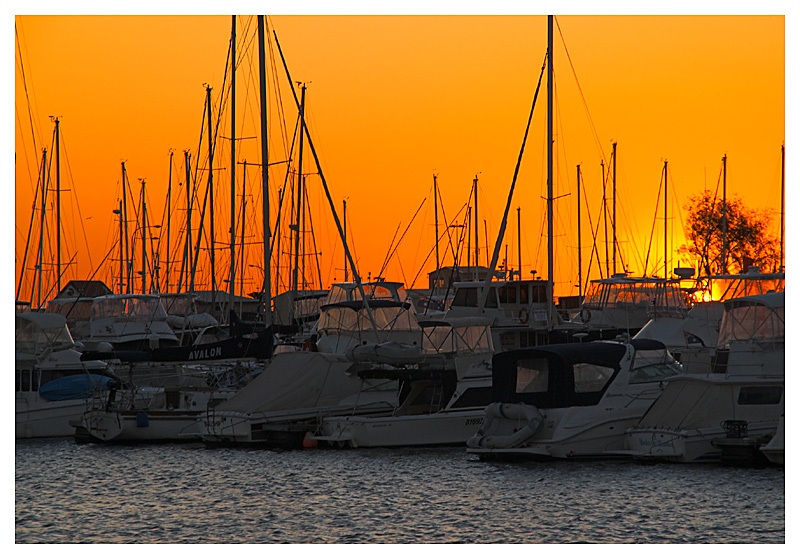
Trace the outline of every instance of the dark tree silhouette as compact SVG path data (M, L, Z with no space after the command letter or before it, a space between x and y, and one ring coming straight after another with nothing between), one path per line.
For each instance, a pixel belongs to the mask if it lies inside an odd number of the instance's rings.
M729 196L726 201L727 231L726 266L723 265L723 205L721 199L717 199L708 191L702 195L691 197L685 207L688 212L686 227L687 244L681 247L680 252L686 254L698 264L699 272L704 275L746 272L751 265L758 265L762 272L778 272L780 267L780 245L773 232L770 230L772 219L768 211L760 211L747 208L741 198L734 196Z

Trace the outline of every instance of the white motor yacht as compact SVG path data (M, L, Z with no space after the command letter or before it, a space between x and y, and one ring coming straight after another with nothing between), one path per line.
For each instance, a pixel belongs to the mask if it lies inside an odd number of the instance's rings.
M625 430L636 423L660 394L664 380L680 373L680 366L661 343L649 340L634 340L629 343L602 341L551 345L517 350L496 354L492 360L493 404L487 407L480 428L467 442L467 451L484 459L501 459L592 458L613 456L613 452L624 448Z
M417 364L400 369L382 369L379 362L358 373L363 378L394 380L398 382L398 407L389 413L362 415L346 410L338 415L324 418L311 440L333 446L366 447L422 446L439 445L463 445L481 421L484 408L491 400L491 370L489 365L493 351L490 320L474 318L455 319L420 322L423 332L423 356Z
M757 439L775 434L783 409L785 366L785 297L783 292L731 299L724 302L724 311L713 365L703 374L683 375L669 380L663 393L636 425L626 432L627 454L640 459L682 462L713 461L720 459L722 451L713 441L733 436Z

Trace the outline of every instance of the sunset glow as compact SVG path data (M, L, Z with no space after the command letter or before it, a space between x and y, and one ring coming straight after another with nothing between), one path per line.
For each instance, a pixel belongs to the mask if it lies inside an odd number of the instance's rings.
M617 272L663 277L665 245L663 166L668 160L667 269L695 265L680 258L688 197L721 188L722 157L727 156L727 192L741 197L750 208L771 210L774 236L781 236L781 150L785 137L785 30L782 16L556 16L555 44L555 294L561 296L578 294L578 246L582 250L582 283L613 272L611 230L601 225L604 165L609 213L612 205L612 144L616 143ZM269 32L275 31L293 81L306 84L306 115L311 137L340 220L346 201L348 241L363 280L380 276L413 287L427 287L427 274L435 269L433 176L440 187L439 232L444 236L448 223L462 226L474 179L478 185L478 264L486 266L493 250L547 45L546 16L269 16ZM135 232L140 192L144 181L148 216L147 259L158 247L161 291L166 290L167 214L170 218L170 292L178 282L185 241L185 151L190 153L197 208L203 206L209 169L213 172L217 288L227 290L231 217L231 151L230 74L225 74L232 26L230 16L16 16L15 52L15 293L29 246L19 299L36 301L32 280L41 211L32 212L44 146L51 162L55 116L61 132L62 287L69 279L100 279L118 292L120 205L124 162L133 199L127 199L135 274L141 267L141 232ZM258 291L263 279L258 54L255 16L237 17L236 128L236 243L241 243L242 184L246 184L244 263L236 246L236 293ZM546 77L537 101L499 260L518 271L517 211L520 207L522 277L547 276L546 177ZM301 260L310 289L345 280L343 251L309 144L302 155L307 191L306 254L318 253ZM274 226L298 112L273 37L268 45L271 221ZM45 217L44 274L55 272L55 171L52 167ZM213 126L218 126L214 159L209 165L205 119L206 85L211 87ZM209 253L202 242L196 286L210 289ZM280 292L289 288L289 254L273 261ZM580 243L577 234L576 166L582 174ZM454 263L446 235L439 246L443 266ZM279 251L288 251L288 222L283 222ZM202 215L193 209L194 242ZM140 291L141 275L133 275L134 291ZM165 209L171 176L171 211ZM469 256L474 260L474 231Z

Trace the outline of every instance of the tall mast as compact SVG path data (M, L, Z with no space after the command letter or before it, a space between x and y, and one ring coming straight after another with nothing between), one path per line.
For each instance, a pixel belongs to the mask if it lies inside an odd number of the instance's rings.
M241 221L240 248L240 297L243 297L244 265L244 240L245 236L246 208L246 175L247 161L245 158L243 166L243 179L242 184L243 184L241 204L242 217ZM240 314L241 312L241 304L240 306Z
M553 15L548 15L548 79L547 83L548 89L547 118L547 157L548 161L547 192L548 249L548 269L547 292L548 314L548 324L552 325L553 315L554 281L553 228L553 84L554 69L553 44Z
M475 217L474 222L474 227L475 249L474 270L475 280L478 281L479 251L479 230L478 207L478 180L476 175L473 182L474 198L474 213Z
M41 308L41 295L42 279L44 226L46 205L47 177L46 169L47 165L47 150L43 148L42 177L42 200L40 222L40 231L39 248L37 262L38 279L37 304L37 308Z
M518 249L518 277L521 281L522 277L522 267L521 244L521 209L519 206L517 209L518 226L517 229L518 237L517 241ZM511 279L513 280L513 276Z
M577 178L576 182L577 186L577 235L578 243L577 241L578 257L578 272L579 280L578 284L579 290L579 297L582 297L582 265L581 242L581 222L580 199L580 180L581 176L580 171L580 165L577 165Z
M723 194L722 217L722 273L727 274L727 216L726 193L726 161L727 157L725 154L722 159L723 165Z
M264 254L264 285L265 309L265 325L270 327L272 310L271 297L271 281L270 270L271 266L270 245L271 235L269 221L268 157L267 118L267 101L266 84L267 80L266 65L264 15L257 16L259 44L260 101L261 115L262 183Z
M781 231L779 272L783 272L784 260L784 221L785 199L784 185L785 169L785 145L781 145L781 150Z
M124 242L123 231L123 218L122 199L119 202L119 209L113 211L119 215L119 255L120 259L119 282L119 293L123 294L124 278L123 274L124 260L124 252L123 246Z
M126 163L122 162L122 179L123 201L124 238L125 244L125 255L126 277L126 288L125 293L130 293L132 288L131 281L131 275L132 271L130 255L130 249L128 231L127 208L127 178L125 164Z
M208 161L209 165L208 174L208 186L210 210L209 244L211 275L212 305L216 302L215 258L214 216L213 179L213 149L212 126L211 87L206 85L206 95L208 122Z
M185 177L186 187L187 209L187 236L185 253L187 258L186 275L186 280L185 284L187 293L194 290L193 279L193 274L191 274L191 269L193 265L192 252L192 229L191 222L192 204L190 170L190 155L187 149L185 152ZM190 277L192 278L191 284Z
M343 223L344 237L346 240L347 234L347 226L346 203L346 198L343 202ZM344 281L347 282L348 280L348 271L347 256L345 253L344 258Z
M172 169L174 153L171 149L170 152L170 163L168 185L167 208L167 226L166 249L166 285L165 292L169 294L170 282L170 234L171 200Z
M303 158L304 136L301 129L299 148L297 178L297 195L295 224L295 243L294 266L292 285L292 289L295 293L298 289L298 277L299 265L298 261L300 248L300 228L302 192L302 168ZM302 83L301 87L300 118L304 120L306 85Z
M436 254L436 263L437 277L438 275L438 271L440 268L440 260L439 245L438 238L439 240L438 229L438 198L437 177L434 173L433 177L434 185L434 206L435 228L435 238L436 246L435 244Z
M56 157L56 221L57 243L57 271L56 275L57 281L57 293L61 293L61 205L60 200L61 196L60 177L60 147L59 124L59 119L55 118L55 135Z
M616 274L616 250L617 246L616 229L616 182L617 144L615 141L612 145L613 166L612 168L613 172L612 187L612 269L614 274Z
M668 234L667 232L668 226L667 222L668 216L668 163L665 159L664 166L664 219L665 223L664 225L665 237L664 241L665 251L665 279L669 279L668 268Z
M141 198L142 220L141 226L142 246L142 262L141 266L142 282L142 294L146 294L146 213L145 190L145 180L141 178Z
M608 247L608 233L607 214L606 177L605 173L604 162L601 160L601 171L603 188L602 215L603 213L605 257L606 269L606 277L610 277Z
M231 47L231 58L232 62L231 67L231 209L230 232L230 263L229 286L229 310L233 310L235 282L235 224L236 198L235 179L236 157L236 133L235 120L236 82L235 78L236 62L236 15L232 15L232 22Z

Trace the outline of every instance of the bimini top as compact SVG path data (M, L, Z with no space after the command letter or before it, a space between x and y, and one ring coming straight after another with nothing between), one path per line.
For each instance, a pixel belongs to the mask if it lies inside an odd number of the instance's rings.
M775 292L728 300L724 302L724 309L717 346L719 348L724 348L734 341L781 342L785 341L785 292Z
M593 342L589 343L570 343L550 345L514 350L496 354L492 361L492 388L494 401L505 403L523 403L549 409L596 405L621 369L621 361L628 350L628 345L615 342ZM665 349L662 343L651 340L637 340L630 344L636 349Z

